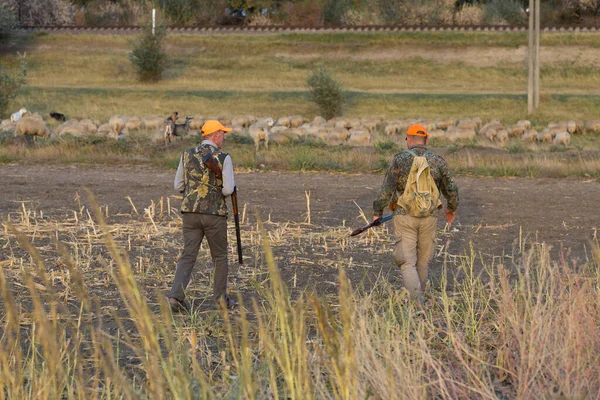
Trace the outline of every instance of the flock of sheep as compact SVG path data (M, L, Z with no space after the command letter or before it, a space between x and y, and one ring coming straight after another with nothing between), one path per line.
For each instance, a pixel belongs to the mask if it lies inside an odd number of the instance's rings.
M426 126L432 139L442 139L449 142L471 141L479 136L501 146L513 138L526 142L550 143L569 146L572 134L600 133L600 120L590 121L563 121L552 123L539 132L533 129L530 121L522 120L513 125L504 125L496 119L484 124L481 118L457 119L452 118L431 120L409 119L387 121L379 118L335 118L328 120L318 116L311 120L306 120L301 116L286 116L278 118L259 118L249 115L238 115L232 118L218 117L187 116L184 123L176 123L178 114L175 112L167 118L158 116L134 117L114 116L106 123L90 119L70 119L62 123L52 132L47 128L46 123L39 113L30 113L23 109L0 123L0 131L14 132L15 136L29 135L41 137L101 135L117 139L125 139L131 132L140 131L154 132L153 142L169 142L172 136L188 136L197 135L206 119L218 119L223 125L231 127L234 134L251 137L258 152L261 142L267 150L270 143L284 144L306 137L319 139L331 145L371 146L377 138L393 139L398 136L404 134L409 125L417 122Z

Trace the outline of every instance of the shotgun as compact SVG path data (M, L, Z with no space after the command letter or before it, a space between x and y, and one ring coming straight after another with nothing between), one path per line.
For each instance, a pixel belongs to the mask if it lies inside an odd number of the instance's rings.
M237 187L234 187L234 191L231 195L232 204L233 208L235 225L237 244L238 261L240 265L243 265L242 246L241 241L241 237L237 199ZM217 160L213 157L212 153L207 153L202 159L203 164L215 174L218 179L222 179L222 172L218 164Z
M388 221L392 219L393 215L394 214L391 214L384 217L378 219L364 226L353 231L350 235L352 238L352 236L356 236L373 227L381 225L383 223Z
M238 260L240 265L243 265L242 249L241 238L239 218L237 198L237 187L234 187L234 191L231 195L231 198L233 207L235 226L236 233L237 245Z

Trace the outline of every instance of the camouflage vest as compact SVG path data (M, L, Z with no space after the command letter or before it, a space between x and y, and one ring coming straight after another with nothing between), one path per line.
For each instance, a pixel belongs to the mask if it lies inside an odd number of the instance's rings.
M208 153L212 153L222 171L224 161L228 154L207 144L202 144L197 147L188 150L183 153L184 176L185 190L181 207L181 213L190 212L215 215L227 217L228 212L225 197L222 193L223 183L221 179L217 179L216 175L205 166L202 162L202 157Z

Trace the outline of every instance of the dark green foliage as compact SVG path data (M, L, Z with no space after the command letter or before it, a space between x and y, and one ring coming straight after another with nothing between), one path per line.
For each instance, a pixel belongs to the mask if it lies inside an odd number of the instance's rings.
M4 4L0 4L0 46L9 43L16 33L16 30L19 26L16 14L11 8Z
M374 145L375 150L379 153L385 153L389 151L393 151L395 152L399 151L399 147L395 142L387 140L383 141L377 142Z
M166 28L163 26L157 26L153 36L151 26L145 26L140 37L133 44L133 49L129 56L130 60L136 69L139 80L143 82L155 82L160 80L166 67L167 56L163 48L166 37Z
M486 21L490 24L500 23L502 20L512 25L520 25L526 23L527 19L522 10L522 4L517 0L487 0L485 7L485 15Z
M341 115L344 101L344 93L340 83L335 79L331 71L324 67L318 67L307 79L307 84L309 88L312 100L316 103L319 108L322 115L327 119L331 119L337 115Z
M5 114L11 101L15 99L22 87L26 82L26 77L27 69L24 56L21 56L20 67L20 72L12 73L6 69L4 65L0 64L0 116Z
M213 25L220 22L223 18L228 7L227 0L156 0L155 2L158 7L169 20L172 24L179 25L187 25L191 24L198 25Z

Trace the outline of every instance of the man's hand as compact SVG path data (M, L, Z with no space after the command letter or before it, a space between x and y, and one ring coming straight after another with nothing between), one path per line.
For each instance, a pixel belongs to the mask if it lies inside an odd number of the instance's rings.
M448 224L451 224L454 220L456 216L456 212L452 211L451 212L448 208L444 211L444 215L446 220Z
M372 222L374 222L382 217L377 216L374 216L372 220Z

